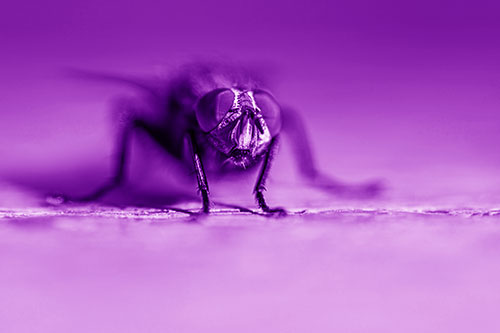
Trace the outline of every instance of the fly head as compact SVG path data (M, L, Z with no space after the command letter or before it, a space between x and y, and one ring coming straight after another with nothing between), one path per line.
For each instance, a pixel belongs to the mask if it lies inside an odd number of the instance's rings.
M215 148L226 156L228 161L239 167L245 168L249 166L262 154L266 151L272 138L280 132L281 123L280 107L272 95L265 91L261 90L217 89L201 97L196 106L196 117L201 128L208 136L209 140Z

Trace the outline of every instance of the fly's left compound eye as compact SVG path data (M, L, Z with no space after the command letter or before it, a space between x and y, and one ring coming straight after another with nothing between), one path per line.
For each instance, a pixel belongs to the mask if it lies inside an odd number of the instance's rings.
M281 128L281 111L279 106L277 102L272 95L264 91L258 91L254 93L255 103L261 111L263 117L270 132L271 136L274 136L280 132Z
M201 129L205 132L208 132L214 129L220 122L233 105L235 94L229 89L216 89L202 96L196 105L195 110L196 117Z

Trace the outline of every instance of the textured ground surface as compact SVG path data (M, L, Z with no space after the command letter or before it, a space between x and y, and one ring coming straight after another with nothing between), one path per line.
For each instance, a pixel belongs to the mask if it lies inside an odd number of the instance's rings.
M2 209L0 215L0 322L2 332L279 332L496 332L500 327L498 308L500 302L500 210L485 203L482 208L458 208L449 203L440 206L395 203L390 200L354 201L329 199L330 208L320 207L314 209L290 208L292 215L281 219L271 219L217 207L214 216L196 219L184 213L162 209L108 207L99 205Z

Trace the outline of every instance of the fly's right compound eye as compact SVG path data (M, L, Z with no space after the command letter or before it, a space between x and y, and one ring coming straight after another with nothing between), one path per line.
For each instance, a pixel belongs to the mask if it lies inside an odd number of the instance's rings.
M195 110L196 117L201 129L205 132L209 132L217 127L226 114L231 108L233 104L235 96L231 90L227 89L216 89L206 94L200 98L196 105Z
M275 136L280 132L282 123L280 106L279 105L271 94L261 90L254 92L254 98L257 105L261 111L262 115L271 134L271 136Z

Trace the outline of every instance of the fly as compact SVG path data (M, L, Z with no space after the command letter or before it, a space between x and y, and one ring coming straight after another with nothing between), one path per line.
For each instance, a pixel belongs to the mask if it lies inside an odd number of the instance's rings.
M327 176L317 170L314 161L302 119L296 111L280 104L271 93L260 86L255 78L242 70L218 65L197 65L189 66L166 82L155 83L99 74L87 73L79 74L92 78L120 81L131 84L146 92L148 108L154 109L159 116L156 120L143 115L133 103L125 106L123 111L127 116L119 139L118 152L112 178L87 196L70 200L77 201L95 201L124 182L131 134L136 131L141 131L147 134L167 153L181 161L188 167L194 168L202 204L202 213L209 213L211 204L208 178L204 165L207 161L211 165L209 176L214 175L219 176L228 173L243 172L260 164L260 168L253 192L258 205L265 214L274 215L286 215L284 208L268 206L264 194L271 167L282 135L286 135L293 149L300 175L316 187L339 194L350 194L367 196L376 194L380 189L379 184L373 183L355 186L346 185Z

